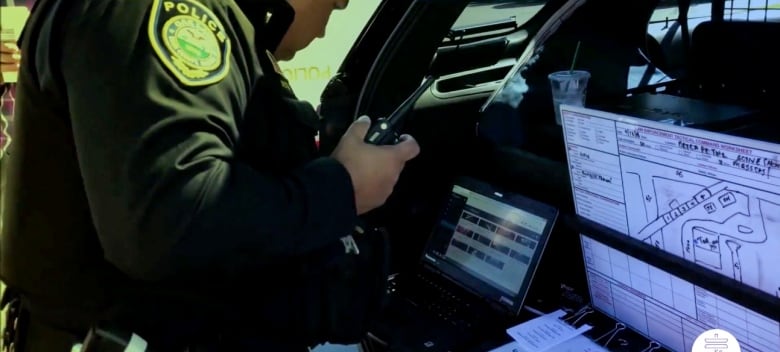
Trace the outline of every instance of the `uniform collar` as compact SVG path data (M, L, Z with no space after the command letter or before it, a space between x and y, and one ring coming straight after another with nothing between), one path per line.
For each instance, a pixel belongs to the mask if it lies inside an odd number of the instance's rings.
M279 75L283 75L283 73L279 65L278 66L278 62L274 55L268 50L266 50L266 53L275 70Z

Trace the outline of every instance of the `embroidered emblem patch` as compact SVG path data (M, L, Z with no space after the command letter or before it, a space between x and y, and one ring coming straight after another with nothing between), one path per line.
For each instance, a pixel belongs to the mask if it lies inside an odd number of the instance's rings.
M151 44L155 52L162 62L182 84L189 86L203 86L218 82L225 78L229 70L231 43L221 22L212 11L196 0L154 0L148 26L148 33Z

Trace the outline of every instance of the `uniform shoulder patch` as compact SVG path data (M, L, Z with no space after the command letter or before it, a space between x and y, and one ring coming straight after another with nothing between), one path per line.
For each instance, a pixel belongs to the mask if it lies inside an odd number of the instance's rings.
M231 43L219 18L208 8L196 0L154 0L149 18L148 29L148 34L152 48L161 61L182 84L189 86L203 86L219 82L226 77L230 68L230 61Z

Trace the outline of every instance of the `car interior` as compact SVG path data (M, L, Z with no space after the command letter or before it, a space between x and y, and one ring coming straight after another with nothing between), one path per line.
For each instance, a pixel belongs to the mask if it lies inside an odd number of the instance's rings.
M562 127L555 123L548 73L575 68L591 72L585 106L644 119L775 143L780 142L777 100L780 93L773 85L780 78L775 66L780 60L772 46L780 36L780 7L761 1L687 0L587 0L582 3L543 44L543 48L521 71L528 88L516 107L495 104L482 109L485 102L500 85L539 30L568 0L474 0L424 1L398 0L382 2L335 76L322 94L320 109L327 126L320 136L323 152L328 153L345 127L357 116L383 117L393 111L427 76L436 76L436 82L417 102L414 110L404 121L401 131L413 135L422 147L420 156L408 163L388 204L368 216L372 223L387 229L391 240L394 273L414 272L453 182L463 176L471 177L556 207L561 212L524 305L547 313L563 306L574 313L590 301L584 268L577 216ZM394 344L395 334L410 334L399 328L379 328L373 334L383 348L364 346L364 350L431 351L487 350L510 339L505 329L529 318L520 316L474 328L480 338L437 349L433 342ZM626 329L621 344L604 344L608 351L656 351L677 350L637 331ZM724 295L739 298L740 302L777 320L780 298L726 287ZM596 319L610 328L594 329L593 336L613 331L620 321ZM647 249L629 242L628 251L642 257Z
M388 298L360 347L361 352L602 352L688 352L709 331L720 330L697 351L729 351L727 340L736 336L745 352L780 352L780 276L770 276L780 259L760 257L742 261L739 250L780 254L780 95L779 54L775 47L780 39L780 0L382 0L322 93L318 109L324 124L319 136L320 153L329 156L350 124L360 116L387 117L426 79L434 80L396 127L400 133L413 135L422 152L407 164L391 196L383 206L363 216L364 223L387 234L390 248ZM655 233L643 240L583 216L572 165L571 126L556 123L550 73L583 70L590 74L584 106L567 108L568 118L589 111L626 117L653 126L674 126L673 130L732 137L764 148L769 158L718 159L738 172L760 170L764 179L751 183L723 186L717 198L710 185L680 204L677 199L688 194L671 186L664 189L671 211L643 221L668 223L697 206L711 213L749 199L760 207L742 207L736 214L766 225L761 231L742 225L736 227L745 238L762 232L767 238L745 243L698 225L690 225L695 239L674 244L697 253L718 253L718 257L679 257L661 250ZM671 309L653 295L632 286L617 294L617 284L596 278L588 255L596 246L631 266L641 262L648 274L663 272L670 285L689 285L696 298L670 295ZM502 271L510 260L531 263L510 299L469 277L463 268L437 263L431 248L455 246ZM494 203L537 216L513 229L477 206ZM503 247L493 238L481 244L504 254L508 262L500 262L454 237L480 241L479 230L515 241ZM555 345L534 344L528 334L532 320L560 328ZM521 92L511 102L494 99L514 79ZM680 140L681 147L722 156ZM537 228L531 241L516 228ZM515 253L521 244L534 251L529 257ZM598 285L614 290L606 297L595 292ZM424 301L407 294L427 289ZM678 178L711 171L681 171ZM744 283L748 280L761 281L761 289ZM752 194L769 194L768 198L752 200ZM735 216L709 222L723 225ZM762 266L761 274L754 274L752 265ZM626 135L645 133L625 128ZM671 312L687 309L688 317ZM652 316L664 316L652 324Z

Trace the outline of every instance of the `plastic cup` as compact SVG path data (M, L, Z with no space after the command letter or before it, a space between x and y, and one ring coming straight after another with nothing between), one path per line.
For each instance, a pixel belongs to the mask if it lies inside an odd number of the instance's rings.
M584 106L587 87L590 76L590 72L579 70L570 71L560 71L551 73L548 77L550 82L555 113L555 120L558 125L562 125L561 118L560 105Z

